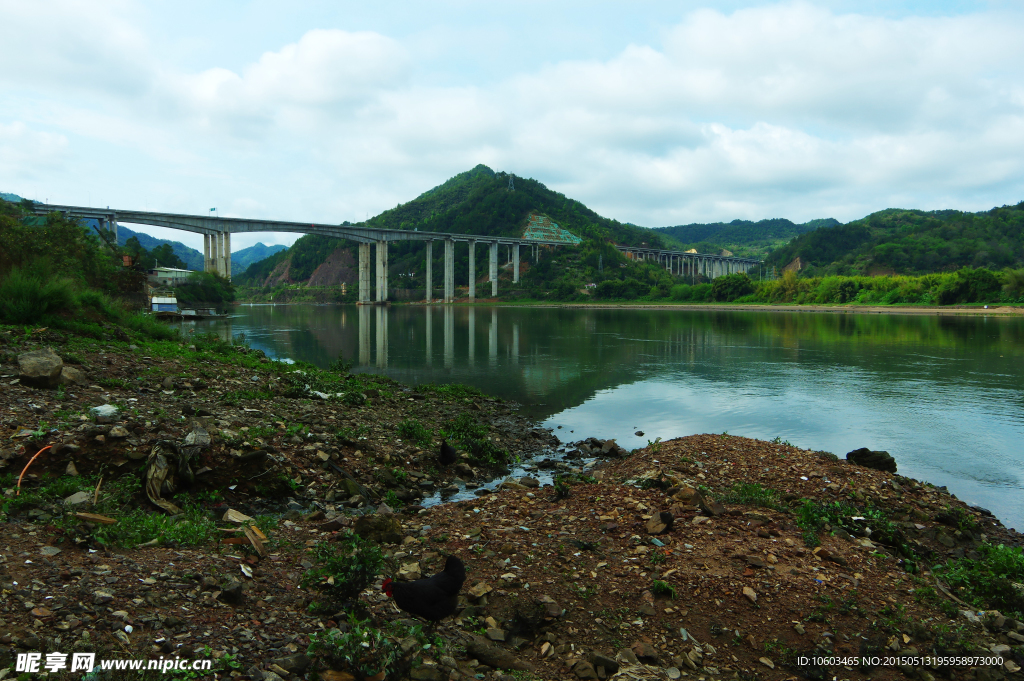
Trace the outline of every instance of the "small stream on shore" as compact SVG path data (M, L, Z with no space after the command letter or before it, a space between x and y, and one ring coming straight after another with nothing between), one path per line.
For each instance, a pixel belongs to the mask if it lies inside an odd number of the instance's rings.
M860 447L890 451L904 475L946 486L962 500L990 509L1008 526L1024 529L1024 324L1023 318L757 311L713 311L691 306L665 310L423 306L364 307L301 304L237 306L229 319L182 323L185 331L212 332L225 337L244 334L248 343L273 357L306 361L325 368L339 357L353 365L353 371L382 373L408 384L458 382L521 405L521 414L552 430L563 443L591 437L615 439L626 450L644 446L650 441L708 432L787 441L800 447L844 453ZM550 468L529 469L536 461L526 461L510 474L550 482ZM451 499L474 497L475 489L461 488Z

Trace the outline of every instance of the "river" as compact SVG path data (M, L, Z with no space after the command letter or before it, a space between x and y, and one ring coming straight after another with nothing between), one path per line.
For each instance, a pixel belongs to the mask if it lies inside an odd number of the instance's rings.
M887 450L896 458L901 474L948 487L960 499L989 509L1007 525L1024 529L1024 318L714 310L691 308L663 310L426 306L365 307L298 305L239 305L230 319L183 323L186 332L215 332L225 337L244 334L250 345L276 358L306 361L325 368L340 356L357 371L381 372L408 384L461 382L521 404L524 413L555 429L561 439L614 438L627 449L642 446L653 440L709 432L788 441L794 445L839 454L861 447Z

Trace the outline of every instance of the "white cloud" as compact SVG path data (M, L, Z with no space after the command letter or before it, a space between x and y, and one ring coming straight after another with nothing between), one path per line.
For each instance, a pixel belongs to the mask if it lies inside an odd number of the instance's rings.
M379 32L312 27L291 43L277 43L234 70L218 63L188 73L158 53L134 21L132 5L109 1L90 13L82 3L57 2L63 13L38 45L22 38L44 23L34 3L0 2L11 18L0 37L15 37L20 56L0 44L0 59L14 59L17 75L0 74L14 96L30 102L23 121L61 132L72 149L86 143L119 147L120 168L104 170L127 206L143 189L149 206L186 212L217 204L236 214L319 221L355 220L401 203L477 163L532 176L616 219L650 225L781 216L799 220L827 216L848 220L887 206L980 209L1024 198L1024 76L1015 65L1024 63L1024 14L986 12L961 16L892 18L836 13L811 4L787 3L734 11L697 10L665 31L662 44L624 44L612 58L556 62L524 72L513 68L521 42L494 39L512 66L503 78L435 86L423 66L426 53L435 58L437 43L424 33L408 39ZM104 22L113 27L111 40L91 41L75 36Z
M0 180L14 187L25 181L35 181L49 172L61 169L67 161L68 140L61 134L33 130L21 121L15 121L9 124L0 123Z

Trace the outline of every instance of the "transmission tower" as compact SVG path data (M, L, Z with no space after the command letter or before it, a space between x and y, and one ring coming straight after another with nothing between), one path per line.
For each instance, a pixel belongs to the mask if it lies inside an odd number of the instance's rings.
M509 174L509 178L508 191L514 191L514 183L513 178L515 177L511 174Z

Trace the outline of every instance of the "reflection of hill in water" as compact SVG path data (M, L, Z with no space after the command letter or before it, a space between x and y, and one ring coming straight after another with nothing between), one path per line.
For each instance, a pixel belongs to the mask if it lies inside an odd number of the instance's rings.
M581 404L599 391L657 377L764 384L770 366L776 380L793 380L807 371L828 372L857 369L879 376L905 376L910 357L915 379L942 383L973 382L975 373L988 371L993 355L1020 356L1024 342L1024 323L1020 320L887 315L709 311L697 309L657 310L489 308L401 306L381 310L351 306L273 305L239 307L231 325L234 333L244 332L251 344L272 354L326 367L340 356L356 365L354 370L382 372L406 383L461 382L521 403L538 418ZM387 345L382 348L376 333L380 314L387 314ZM360 346L360 328L367 335Z

